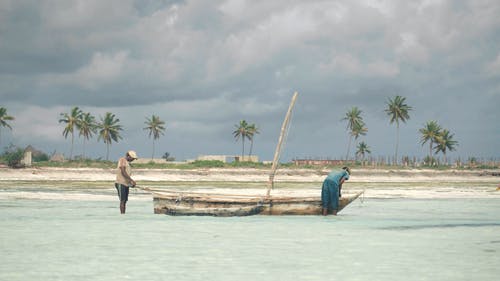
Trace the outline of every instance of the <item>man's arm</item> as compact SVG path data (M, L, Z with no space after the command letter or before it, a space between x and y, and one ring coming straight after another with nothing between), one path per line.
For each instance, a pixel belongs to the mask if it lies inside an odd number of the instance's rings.
M126 168L123 166L121 166L120 169L121 173L123 176L132 187L135 187L136 183L130 176L126 171Z
M339 197L343 196L341 194L341 192L342 186L345 181L345 179L343 176L341 180L340 179L339 190Z

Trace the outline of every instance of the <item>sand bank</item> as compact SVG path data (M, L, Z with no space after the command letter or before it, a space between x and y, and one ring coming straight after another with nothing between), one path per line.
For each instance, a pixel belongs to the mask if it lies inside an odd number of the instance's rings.
M500 170L472 170L468 171L456 170L439 171L426 169L402 169L398 170L382 169L355 169L350 180L344 187L344 194L364 191L367 198L500 198L500 191L496 190L500 182ZM220 193L249 194L257 195L265 193L270 170L249 168L211 168L209 169L133 169L133 177L140 186L149 187ZM0 182L4 186L17 186L11 182L18 182L24 185L41 187L46 186L61 186L84 190L92 185L99 188L109 189L108 200L114 200L113 184L116 170L112 169L80 168L37 168L15 169L0 168ZM275 177L276 188L272 191L272 195L307 196L319 196L322 181L329 171L325 170L305 169L280 169ZM43 198L47 197L79 199L89 197L88 200L100 200L104 198L95 195L70 193L66 194L55 193L51 195L32 191L22 194L16 191L8 195L9 190L5 190L2 197L17 198ZM134 190L135 196L142 194L143 200L150 200L150 196L144 192Z
M352 173L351 182L462 182L466 181L475 182L500 182L500 170L449 170L441 171L425 169L354 169ZM205 168L203 169L133 169L133 176L136 181L200 181L267 182L270 170L250 168ZM0 168L0 180L17 181L15 180L31 181L114 181L116 169L82 168L32 168L18 169ZM321 182L329 171L312 169L279 169L275 177L275 181L290 182Z

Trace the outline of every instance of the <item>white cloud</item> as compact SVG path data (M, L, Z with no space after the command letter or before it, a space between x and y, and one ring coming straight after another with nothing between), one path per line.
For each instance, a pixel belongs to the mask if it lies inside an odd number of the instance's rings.
M128 53L125 51L121 51L111 54L105 54L100 52L94 53L94 54L88 64L83 66L74 72L66 74L49 74L44 76L41 80L41 84L46 87L62 85L78 86L79 87L90 90L96 90L103 84L115 81L122 76L126 63L127 65Z
M486 64L485 69L485 71L487 75L492 77L495 76L500 76L500 54L498 54L495 60Z
M445 1L446 0L423 0L419 3L417 3L417 9L418 13L420 13L424 12L425 9L434 7L442 5Z
M36 143L42 141L52 141L57 142L63 140L62 132L64 128L64 124L59 124L58 121L60 118L60 113L67 111L67 108L59 107L52 107L44 108L36 106L28 106L24 107L21 107L16 111L14 128L13 133L14 136L22 140L26 143Z
M211 74L229 71L230 74L238 74L257 65L272 63L276 56L286 50L300 50L306 41L322 38L325 25L334 24L343 20L347 12L347 8L337 3L323 3L304 3L293 5L281 10L273 10L260 18L247 28L243 29L238 32L229 34L214 44L213 52L207 63L207 72ZM231 13L235 13L241 9L244 2L239 2L235 7L223 7L224 11Z
M362 3L367 6L371 8L375 9L381 14L387 17L392 17L394 13L395 8L392 0L363 0Z
M40 13L44 23L52 30L76 30L94 28L106 30L111 27L119 27L118 23L124 23L134 16L134 12L131 0L109 0L105 1L95 0L79 0L75 1L57 0L50 0L48 1L41 1Z
M226 1L219 6L219 10L226 15L231 17L234 18L239 18L244 17L248 8L247 6L248 2L245 0L228 0L230 1Z
M217 140L215 131L219 128L226 130L241 118L255 120L272 127L280 122L277 112L283 110L281 95L287 99L295 89L304 94L299 103L315 114L303 115L303 124L312 124L311 120L332 120L327 103L335 103L340 111L342 105L360 104L366 112L378 110L386 95L397 93L411 98L415 108L415 122L423 123L437 112L444 112L441 105L430 102L437 93L450 100L461 98L460 103L445 112L450 117L484 106L486 92L493 96L498 93L499 85L495 79L500 73L500 57L497 48L500 5L494 0L455 2L436 0L409 2L381 0L339 1L255 1L247 0L209 1L147 1L146 8L135 0L85 1L44 0L27 2L13 1L0 1L0 80L6 82L0 88L0 99L6 108L22 102L24 108L14 112L21 120L13 131L28 137L60 141L62 129L57 122L58 112L66 111L73 105L95 105L93 112L110 111L116 114L130 130L127 140L141 133L145 115L158 114L175 128L187 127L182 137L192 139L201 138L199 131ZM459 124L465 128L480 123L489 128L498 128L497 123L479 122ZM387 132L370 130L370 139L382 138ZM51 110L57 113L47 121L29 119L47 115ZM314 145L301 147L305 153L315 149ZM181 140L178 148L190 151ZM65 104L69 108L57 108L53 104ZM304 143L308 143L307 137L297 136ZM137 141L137 146L144 144L142 139ZM38 104L48 107L34 109ZM311 154L322 155L321 150Z
M408 32L404 32L400 34L400 44L396 48L396 53L404 60L415 63L426 63L429 57L428 52L426 48L420 41L416 33Z
M392 77L399 74L399 67L397 64L378 59L371 61L363 62L357 57L348 53L335 55L328 63L319 65L320 72L334 73L353 76L368 77Z

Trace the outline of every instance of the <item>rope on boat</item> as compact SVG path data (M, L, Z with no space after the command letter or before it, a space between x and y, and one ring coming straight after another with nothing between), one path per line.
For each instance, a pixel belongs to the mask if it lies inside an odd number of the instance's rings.
M365 199L365 190L367 189L363 188L363 190L360 200L361 203L364 203Z
M138 189L140 189L144 191L150 192L154 192L154 190L148 187L138 186L136 184L135 188Z

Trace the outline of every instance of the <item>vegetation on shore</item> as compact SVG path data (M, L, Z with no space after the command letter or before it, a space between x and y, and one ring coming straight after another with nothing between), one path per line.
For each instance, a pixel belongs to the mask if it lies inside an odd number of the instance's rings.
M340 165L297 165L291 162L285 163L280 163L280 168L295 169L309 169L316 170L340 168L345 165L349 165L353 170L360 169L389 169L393 170L420 169L446 170L451 169L461 169L465 170L482 169L500 169L500 163L494 161L481 163L477 162L473 159L469 159L469 161L462 166L438 165L422 165L418 166L400 165L389 165L385 164L369 165L360 161L338 164ZM152 162L144 163L132 163L133 168L144 169L184 169L215 168L242 168L271 169L271 163L253 162L238 162L226 163L216 160L199 160L191 162L174 162L166 161L163 163ZM53 161L49 161L47 156L42 156L33 159L32 167L80 168L93 168L112 169L116 167L116 161L86 159L84 160L72 160L60 162ZM19 163L22 158L23 151L20 149L14 149L0 155L0 163L15 168L23 168Z

